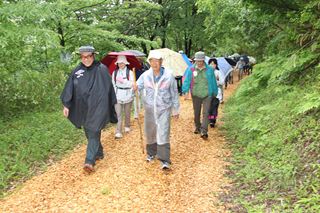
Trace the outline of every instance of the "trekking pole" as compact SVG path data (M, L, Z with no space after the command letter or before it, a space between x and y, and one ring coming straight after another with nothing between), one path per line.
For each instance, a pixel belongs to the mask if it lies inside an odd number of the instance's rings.
M139 113L137 104L140 103L138 94L138 90L139 89L135 90L136 101L136 105L137 119L138 124L140 133L140 144L142 151L143 155L145 153L144 150L144 144L142 134L142 129L139 116L140 113ZM136 72L134 67L133 69L133 77L135 78L133 78L135 85L136 83Z

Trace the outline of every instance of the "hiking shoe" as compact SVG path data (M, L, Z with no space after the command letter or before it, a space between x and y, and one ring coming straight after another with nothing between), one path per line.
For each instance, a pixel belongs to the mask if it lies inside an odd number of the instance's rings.
M210 127L213 128L215 127L216 119L211 119L210 122Z
M194 132L194 134L199 134L200 133L200 129L198 128L196 128Z
M125 132L125 133L129 133L131 131L130 127L126 127L124 128Z
M170 169L170 164L169 163L165 161L161 161L161 169L165 170Z
M201 138L204 139L208 139L208 134L206 133L201 133Z
M123 137L124 136L120 133L116 133L115 135L115 139L119 139Z
M94 172L94 168L92 164L85 164L83 168L85 171L89 173Z
M146 161L148 162L152 162L155 158L155 156L151 155L147 155Z

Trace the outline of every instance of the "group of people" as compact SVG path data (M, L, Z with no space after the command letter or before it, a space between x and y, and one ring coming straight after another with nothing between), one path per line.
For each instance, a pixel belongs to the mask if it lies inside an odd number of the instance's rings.
M71 72L61 95L61 99L63 106L63 113L75 126L79 128L83 127L88 142L87 146L84 170L88 172L93 172L96 161L104 158L103 148L101 142L101 131L108 122L117 123L115 135L116 139L123 137L123 116L124 118L124 133L130 132L130 127L131 107L136 94L143 94L144 110L144 128L147 154L146 158L147 162L151 162L158 158L161 164L161 169L169 169L171 164L170 153L170 124L171 116L178 120L180 111L179 95L176 80L172 73L172 71L162 66L163 60L161 53L155 50L151 50L149 54L148 61L150 65L149 69L143 72L137 80L135 78L135 73L128 68L129 63L125 56L118 56L116 63L117 67L111 77L107 67L95 59L96 52L94 47L90 46L83 46L79 48L79 52L81 63ZM188 68L185 73L182 88L182 93L191 92L194 114L195 134L200 134L201 139L208 139L208 126L214 127L215 122L218 114L218 107L221 100L221 91L219 80L218 64L216 60L212 59L209 64L205 64L205 56L204 52L197 52L195 55L195 61L194 65ZM200 119L201 115L202 110L202 120Z

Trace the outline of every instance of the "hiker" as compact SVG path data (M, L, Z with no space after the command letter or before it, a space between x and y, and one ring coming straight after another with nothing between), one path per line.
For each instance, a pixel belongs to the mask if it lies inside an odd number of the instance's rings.
M219 70L218 63L216 58L211 58L208 63L214 70L214 72L216 80L218 87L218 93L216 97L212 97L211 102L209 108L209 117L208 115L209 123L211 128L215 127L217 116L218 118L218 112L219 104L223 102L223 77L221 71Z
M179 116L179 109L180 107L176 81L171 71L161 66L163 61L161 54L155 50L151 50L149 56L149 62L151 66L149 70L145 71L140 77L137 82L137 86L134 88L140 91L143 89L145 90L144 106L145 110L144 120L145 138L146 138L147 162L152 162L156 157L160 160L162 169L169 169L171 164L170 155L170 121L171 115L177 119Z
M71 72L61 95L61 99L63 106L63 115L69 119L77 128L83 127L88 142L87 146L84 170L88 172L93 172L95 163L96 161L104 158L103 148L101 142L101 131L108 122L116 123L117 119L114 106L116 103L116 98L109 72L106 66L95 60L95 56L97 53L94 47L90 46L81 46L79 49L81 63Z
M118 120L115 136L116 139L119 139L123 137L122 130L122 118L124 117L125 122L124 123L124 132L129 134L130 130L130 126L131 108L134 96L133 89L134 80L133 73L128 67L129 63L124 55L119 55L115 64L118 66L112 74L112 81L116 95L117 99L117 103L115 106L116 111Z
M184 82L182 88L183 93L187 93L190 89L192 98L194 114L195 134L200 134L201 138L206 139L208 138L208 112L210 104L212 97L216 96L218 92L217 85L215 77L214 72L211 66L207 65L205 62L205 53L200 51L195 53L195 64L187 69L185 73L185 77ZM201 107L202 109L202 122L200 121Z

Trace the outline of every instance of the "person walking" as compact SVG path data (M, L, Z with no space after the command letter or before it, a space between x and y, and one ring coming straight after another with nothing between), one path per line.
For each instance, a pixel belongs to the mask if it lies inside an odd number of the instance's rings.
M170 153L170 121L171 115L177 119L179 116L179 111L180 107L179 98L176 81L171 71L162 66L163 58L160 52L152 50L149 55L150 69L144 72L137 81L136 89L140 91L144 89L145 91L144 106L145 107L144 124L146 142L147 158L147 162L151 162L156 158L161 161L161 169L169 169L171 164Z
M93 172L96 160L103 159L104 155L103 148L101 142L101 131L108 122L117 123L117 118L114 106L116 103L116 96L113 87L111 77L106 66L95 60L95 54L97 54L93 46L81 46L79 49L81 63L71 72L60 97L63 105L63 115L69 119L77 128L84 127L84 132L88 142L87 146L84 170L88 172Z
M115 136L116 140L123 137L122 130L123 123L122 120L123 116L125 121L124 124L124 132L129 134L130 130L131 107L132 105L134 95L133 90L134 79L133 72L128 68L129 63L124 55L119 55L115 63L117 66L116 70L112 74L112 81L116 95L117 99L117 103L115 106L116 111L118 120Z
M215 127L216 122L218 115L219 104L222 103L223 103L223 84L224 86L223 78L222 74L218 66L218 62L216 58L211 58L208 63L214 70L214 72L218 87L218 93L216 97L212 97L209 109L209 123L211 128Z
M190 89L192 98L194 114L195 134L200 134L201 138L206 139L208 138L208 122L209 124L208 116L208 112L210 104L212 97L216 96L218 92L217 85L215 77L214 72L211 66L207 65L205 62L205 53L200 51L195 53L195 64L191 67L186 70L184 82L182 88L182 92L187 93ZM200 119L201 112L202 108L202 123Z

